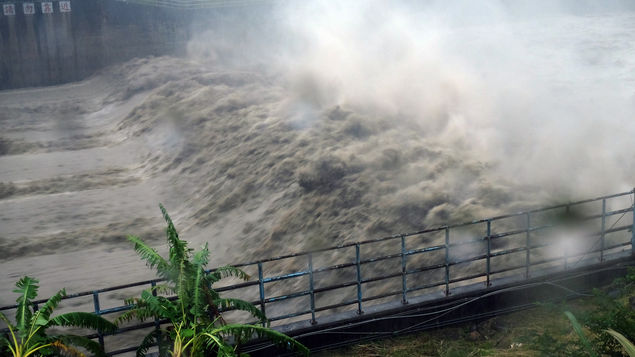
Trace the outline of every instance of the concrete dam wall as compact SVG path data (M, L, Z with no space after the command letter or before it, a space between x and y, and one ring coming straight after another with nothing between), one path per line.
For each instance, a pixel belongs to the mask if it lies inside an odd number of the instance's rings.
M0 89L5 89L52 85L76 81L87 77L106 66L137 57L183 53L189 36L191 13L186 10L160 8L138 5L117 1L82 0L78 1L25 2L19 1L2 1L0 12Z

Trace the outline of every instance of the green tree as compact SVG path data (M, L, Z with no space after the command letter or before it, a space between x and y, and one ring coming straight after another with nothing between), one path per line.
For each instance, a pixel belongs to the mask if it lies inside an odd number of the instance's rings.
M46 331L49 327L60 326L91 328L103 333L113 333L118 328L112 323L95 314L83 312L71 312L51 317L52 313L66 294L65 289L60 290L50 298L46 302L40 309L36 310L33 301L37 296L38 286L38 280L25 276L16 283L17 289L12 290L20 295L17 300L16 321L13 325L5 315L0 312L0 319L6 323L9 331L7 335L0 337L0 351L10 351L14 357L21 357L60 354L76 356L84 356L84 354L74 346L82 347L96 356L105 356L103 349L98 343L85 337L70 334L48 335Z
M146 336L137 350L137 356L144 356L150 347L158 344L160 356L172 355L173 357L190 356L202 356L213 351L219 356L231 356L240 355L238 348L242 342L248 341L255 337L266 338L277 344L286 348L295 348L300 354L308 355L308 349L297 341L272 329L260 326L240 324L227 324L219 311L225 309L234 309L246 311L263 323L267 322L265 315L252 304L238 299L221 297L213 288L213 284L226 277L231 276L246 280L250 277L242 270L229 266L221 267L212 272L207 272L206 267L209 261L209 251L206 243L200 251L194 251L187 246L187 242L180 239L172 221L164 207L160 205L167 227L166 231L169 248L169 256L165 258L135 235L127 237L134 245L134 249L150 268L156 269L158 276L165 280L165 284L143 291L140 297L126 300L131 309L123 314L117 319L118 323L136 318L143 321L148 318L168 319L171 326L167 329L156 329ZM158 294L175 295L171 299Z

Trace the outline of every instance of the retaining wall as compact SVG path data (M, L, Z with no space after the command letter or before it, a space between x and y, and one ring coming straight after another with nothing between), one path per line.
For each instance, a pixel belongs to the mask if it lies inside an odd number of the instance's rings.
M0 0L0 89L18 88L59 84L83 79L106 66L133 58L154 55L171 55L183 53L190 34L191 11L144 6L118 1L89 0L69 1L70 11L62 12L59 5L65 1L39 1L29 2ZM44 13L43 7L52 4L52 13ZM28 4L33 4L33 13L29 15ZM15 14L11 15L11 8L15 9Z

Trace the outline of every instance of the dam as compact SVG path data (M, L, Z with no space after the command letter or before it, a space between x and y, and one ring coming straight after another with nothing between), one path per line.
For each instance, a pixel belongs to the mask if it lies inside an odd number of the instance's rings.
M151 285L156 277L136 256L125 236L138 235L164 254L164 224L157 206L163 202L181 235L195 248L209 243L212 266L242 265L253 279L241 285L220 287L224 293L251 301L270 317L273 325L307 341L337 334L343 325L352 324L349 336L371 336L366 320L398 321L394 316L424 315L436 301L452 306L509 288L563 285L548 278L568 279L583 273L592 281L611 269L622 272L631 248L632 195L635 76L632 3L612 0L600 6L565 0L551 7L494 3L481 7L465 2L456 8L405 0L390 5L370 0L339 4L316 0L300 4L292 1L3 1L0 16L0 254L0 285L10 287L25 274L42 280L41 297L49 296L62 287L77 296L64 303L111 317L122 311L124 299ZM133 332L101 337L109 354L133 348L138 340ZM473 316L473 311L462 316L428 322L411 318L416 327L387 325L386 329L410 331ZM15 298L10 288L0 290L0 305L10 310ZM570 217L585 218L578 229L566 225ZM565 231L551 226L564 222Z

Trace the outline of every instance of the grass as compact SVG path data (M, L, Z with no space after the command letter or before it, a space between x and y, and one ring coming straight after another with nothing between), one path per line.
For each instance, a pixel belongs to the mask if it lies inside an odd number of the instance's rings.
M565 315L554 314L551 307L539 307L534 309L494 318L478 323L472 323L404 336L365 343L333 351L326 351L315 356L389 356L393 357L418 356L441 356L446 357L457 356L540 356L530 346L531 341L538 335L544 334L546 330L572 330ZM577 336L571 335L571 339L575 340Z
M588 356L564 311L570 310L575 314L581 316L597 311L597 297L587 297L558 304L543 304L531 309L489 319L484 321L468 323L456 326L422 332L410 335L367 342L335 350L321 352L313 355L320 357L332 356L336 357L353 356L386 356L395 357L418 356L438 356L442 357L467 356ZM635 292L631 291L614 301L627 306L629 297L635 296ZM586 334L591 333L587 327L582 327Z

